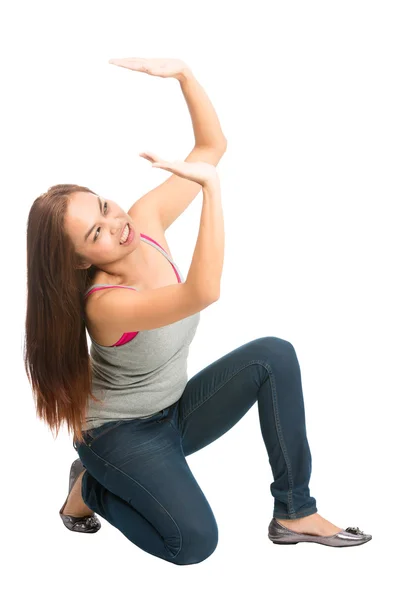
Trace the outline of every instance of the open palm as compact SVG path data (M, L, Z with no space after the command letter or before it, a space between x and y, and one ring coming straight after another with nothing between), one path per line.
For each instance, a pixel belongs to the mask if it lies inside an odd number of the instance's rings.
M178 161L180 160L170 161L162 160L159 156L152 152L143 152L139 155L152 163L152 167L160 168L171 172L181 177L195 182L203 186L213 180L218 180L219 177L215 166L206 162L200 161L194 162Z
M165 78L168 77L175 77L181 74L184 70L188 68L187 64L183 61L179 59L169 58L151 58L132 57L128 58L120 58L110 59L109 63L135 71L143 72L151 75Z

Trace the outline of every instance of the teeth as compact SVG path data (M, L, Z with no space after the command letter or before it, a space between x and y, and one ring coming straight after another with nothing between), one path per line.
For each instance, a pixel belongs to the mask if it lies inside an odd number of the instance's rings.
M120 241L121 245L123 243L127 240L129 233L129 228L128 224L127 224L124 229L124 231L121 237Z

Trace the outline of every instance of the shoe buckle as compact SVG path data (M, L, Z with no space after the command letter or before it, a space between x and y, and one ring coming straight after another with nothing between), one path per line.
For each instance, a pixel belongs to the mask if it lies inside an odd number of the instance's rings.
M364 532L362 531L357 527L348 527L347 529L346 527L346 532L348 532L358 535L356 534L360 534L364 535Z

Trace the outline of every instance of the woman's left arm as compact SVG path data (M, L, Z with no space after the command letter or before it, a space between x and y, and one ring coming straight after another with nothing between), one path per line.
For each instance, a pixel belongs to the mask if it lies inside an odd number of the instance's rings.
M176 77L180 83L183 94L188 107L192 122L195 139L195 146L222 149L226 149L227 141L222 131L218 117L214 108L206 93L189 68L185 67Z
M195 139L195 144L189 155L183 160L190 162L202 161L217 166L227 147L227 141L221 129L218 117L208 97L200 84L189 70L185 69L177 78L180 83L192 120ZM148 211L147 216L151 218L157 217L165 233L172 224L189 206L201 190L201 185L173 174L169 178L137 200L133 206L131 215L133 219L137 210L142 217L144 212ZM151 153L156 161L160 158Z
M193 149L184 160L188 162L204 161L217 166L227 147L227 140L222 131L218 117L212 104L203 88L197 80L188 65L179 59L159 58L127 58L125 59L110 59L110 63L130 69L165 78L170 77L176 78L179 82L192 120L195 142ZM157 216L165 230L184 212L201 190L201 186L197 183L173 174L165 181L155 188L151 190L133 204L128 213L134 218L135 214ZM159 159L155 154L151 153L152 158Z

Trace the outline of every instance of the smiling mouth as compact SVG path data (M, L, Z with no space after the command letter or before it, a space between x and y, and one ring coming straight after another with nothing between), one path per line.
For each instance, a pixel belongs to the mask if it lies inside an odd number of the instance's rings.
M128 239L131 232L131 230L129 224L130 223L126 223L122 230L122 231L120 239L120 245L123 245ZM121 241L123 236L127 226L128 228L127 235L125 240L123 242Z

